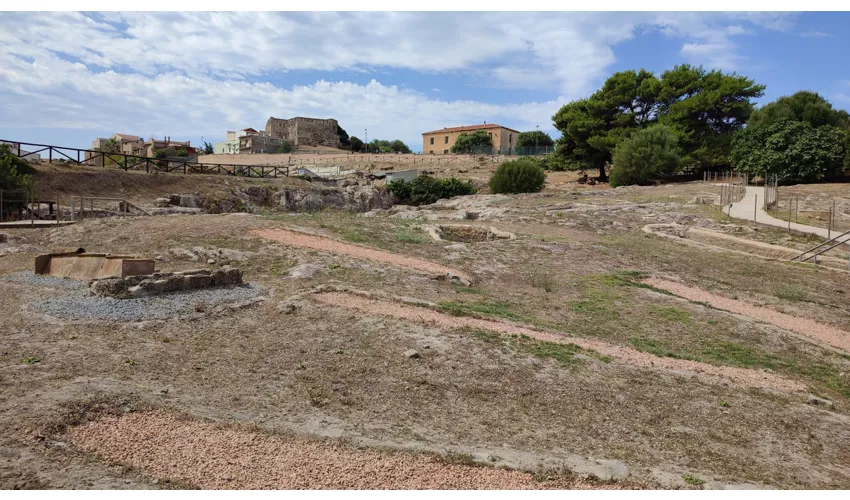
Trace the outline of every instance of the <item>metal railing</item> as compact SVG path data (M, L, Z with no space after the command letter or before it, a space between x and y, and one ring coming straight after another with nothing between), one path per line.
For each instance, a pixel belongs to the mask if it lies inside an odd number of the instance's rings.
M818 245L809 249L789 260L793 261L798 260L801 262L805 262L814 258L817 264L817 256L829 251L843 244L850 242L850 239L836 241L850 234L850 230L849 230ZM802 258L809 253L813 254L805 258ZM816 253L815 250L819 250Z
M289 168L285 166L217 164L191 162L187 160L180 160L157 158L93 150L23 142L0 139L0 143L6 143L12 145L11 150L20 158L25 158L30 156L47 152L48 162L53 163L54 159L73 163L78 165L95 166L99 159L102 167L106 167L107 160L116 167L125 170L143 170L148 173L157 172L172 173L228 175L234 176L268 178L276 178L280 176L289 176ZM22 146L41 148L33 151L22 151Z

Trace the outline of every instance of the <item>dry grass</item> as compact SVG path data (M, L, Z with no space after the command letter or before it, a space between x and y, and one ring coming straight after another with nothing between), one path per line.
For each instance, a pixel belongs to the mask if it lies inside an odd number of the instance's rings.
M199 265L170 255L170 248L219 247L255 253L238 263L248 281L264 287L275 299L251 309L216 315L201 310L187 317L139 324L67 321L33 316L25 305L60 292L0 282L0 310L6 311L0 351L0 439L10 449L27 450L34 430L59 408L93 397L137 397L141 403L183 411L192 417L255 425L264 431L340 437L365 446L414 451L444 451L501 457L499 463L536 469L541 464L561 463L573 454L626 461L637 479L653 484L652 469L663 468L673 476L732 482L762 482L781 487L833 488L850 486L848 414L850 359L779 329L639 286L643 276L677 277L689 285L849 330L845 275L802 265L781 264L729 253L707 252L641 233L640 227L657 219L691 216L690 223L717 224L708 208L684 204L704 188L690 185L611 189L570 185L541 194L517 196L497 205L516 209L498 219L479 222L519 234L518 239L471 243L465 251L451 251L426 237L418 222L328 212L290 216L177 216L128 220L95 220L56 230L8 231L39 249L77 244L91 250L167 256L158 266L170 271ZM275 303L328 282L431 301L452 312L510 319L659 356L751 370L768 369L834 401L833 411L806 405L804 396L706 383L695 377L601 361L579 351L524 343L483 333L412 323L305 300L294 314L279 313ZM421 259L476 276L474 289L420 277L400 267L270 242L251 235L251 230L310 229L341 240ZM120 487L125 479L107 463L93 462L64 477L60 450L32 461L39 484L83 487L95 477L103 487ZM0 257L0 273L29 269L35 252ZM169 185L141 185L138 196L160 196L165 191L194 191L186 178ZM648 207L612 212L569 211L573 204L609 206L650 202ZM285 277L290 266L313 263L324 271L310 280ZM407 349L417 349L420 359L405 358ZM681 479L680 487L697 486L693 480ZM198 189L218 189L217 179ZM63 172L53 186L70 182Z

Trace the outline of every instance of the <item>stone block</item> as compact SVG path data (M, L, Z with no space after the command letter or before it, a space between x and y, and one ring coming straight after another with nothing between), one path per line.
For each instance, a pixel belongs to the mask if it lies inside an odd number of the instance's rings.
M200 274L196 275L186 275L181 278L181 289L186 290L204 288L212 286L213 280L212 276L208 274Z

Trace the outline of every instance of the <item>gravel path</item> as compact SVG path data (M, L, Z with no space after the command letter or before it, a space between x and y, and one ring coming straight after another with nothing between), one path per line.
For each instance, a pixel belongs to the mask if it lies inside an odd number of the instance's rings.
M352 449L336 443L304 441L233 429L222 429L211 423L180 419L166 412L160 410L146 413L132 413L119 417L106 417L69 430L70 441L84 451L97 454L109 461L118 462L140 469L146 476L184 481L204 489L544 489L622 489L623 485L593 483L577 478L563 478L549 482L537 482L530 473L494 468L442 463L431 456Z
M337 292L314 294L314 300L334 306L340 306L372 314L433 324L447 328L454 328L465 326L510 334L526 335L539 340L560 343L569 343L613 357L624 363L648 369L664 369L673 371L694 373L700 376L717 377L729 380L744 386L770 388L794 392L805 390L806 385L768 372L725 366L716 366L701 362L656 356L628 348L596 340L580 338L531 329L507 322L466 317L456 317L426 308L405 305L395 302L371 299L347 293Z
M86 295L85 291L29 304L29 309L55 317L74 319L90 319L120 321L135 321L166 318L170 316L195 312L197 304L207 308L223 303L240 301L256 297L261 291L258 287L248 285L211 288L168 293L161 295L132 299L118 299Z
M728 298L676 282L655 278L644 281L648 284L692 301L705 302L715 307L772 324L781 328L798 333L850 353L850 333L809 319L793 316L738 300Z
M418 270L428 273L442 275L451 274L470 281L469 277L457 271L433 262L357 245L349 244L328 238L309 235L289 230L276 229L252 231L252 234L288 245L307 248L336 254L349 256L359 259L365 259L383 263L387 263Z
M67 278L60 278L47 275L37 275L31 271L25 271L4 275L0 275L0 281L6 281L14 283L63 289L68 290L80 290L87 289L89 285L84 281Z

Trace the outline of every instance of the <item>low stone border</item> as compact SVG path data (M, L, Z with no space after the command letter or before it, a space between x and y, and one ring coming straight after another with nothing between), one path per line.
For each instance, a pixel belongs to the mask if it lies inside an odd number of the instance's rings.
M243 284L241 269L226 267L215 271L201 269L173 272L156 273L149 275L140 275L121 278L109 278L94 280L90 283L90 290L96 295L121 299L136 298L176 291L199 289L220 286Z

